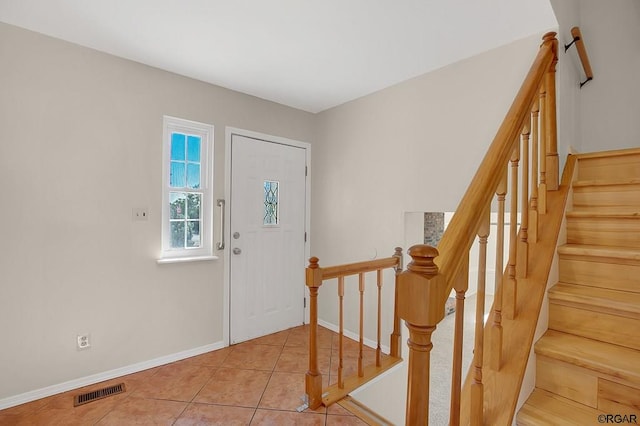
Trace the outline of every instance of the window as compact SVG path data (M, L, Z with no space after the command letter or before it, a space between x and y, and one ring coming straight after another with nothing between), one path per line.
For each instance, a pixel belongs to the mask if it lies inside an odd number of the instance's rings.
M213 126L186 120L165 116L164 123L163 172L162 247L161 262L204 259L213 258L213 217L212 183Z

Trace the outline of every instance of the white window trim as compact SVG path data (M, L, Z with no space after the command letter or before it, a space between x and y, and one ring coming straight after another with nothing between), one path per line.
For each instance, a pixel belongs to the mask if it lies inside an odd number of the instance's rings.
M213 154L214 126L197 122L164 115L163 120L163 159L162 170L163 174L162 185L162 242L161 253L157 261L159 263L171 263L210 260L217 259L213 251L214 247L213 238ZM202 223L200 231L202 244L201 248L177 249L170 249L170 242L171 238L169 222L170 212L169 182L170 172L171 138L171 132L177 132L201 136L201 190L203 194L203 198L201 206L201 213Z

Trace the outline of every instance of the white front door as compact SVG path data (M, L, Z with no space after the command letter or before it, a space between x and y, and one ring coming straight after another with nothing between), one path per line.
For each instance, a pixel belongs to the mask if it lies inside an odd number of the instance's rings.
M230 343L233 344L279 331L302 324L304 320L305 260L306 153L304 148L231 134L230 252Z

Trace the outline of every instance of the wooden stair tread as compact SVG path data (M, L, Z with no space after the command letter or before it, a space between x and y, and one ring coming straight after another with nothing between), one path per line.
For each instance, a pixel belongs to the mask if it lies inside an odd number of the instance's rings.
M574 212L578 211L586 213L601 214L606 214L614 211L618 213L622 213L628 215L633 215L639 211L640 211L640 202L636 205L609 205L603 206L587 204L577 204L574 202L573 206Z
M535 353L592 370L605 375L622 379L640 386L640 351L620 346L573 335L549 329L545 334L535 345Z
M582 188L594 186L596 187L609 186L619 186L636 185L640 185L640 179L634 178L629 179L595 180L588 180L574 181L571 185L575 188Z
M560 256L580 256L604 258L622 259L640 262L640 248L626 247L577 244L566 244L559 247L558 252Z
M610 313L626 314L640 316L640 293L635 293L598 287L593 287L576 284L564 283L560 282L549 290L549 297L550 303L560 303L564 302L598 308L603 311Z
M598 211L593 212L589 211L574 210L566 213L568 219L574 218L579 219L583 218L604 219L633 219L635 220L640 219L640 209L635 209L637 210L627 212L609 211L602 212Z
M598 416L605 413L598 410L562 397L542 389L536 388L522 407L517 416L517 425L524 426L540 426L544 425L561 426L585 425L598 424Z
M613 150L601 151L577 154L578 160L600 159L604 159L614 157L622 157L627 156L640 155L640 148L624 148Z

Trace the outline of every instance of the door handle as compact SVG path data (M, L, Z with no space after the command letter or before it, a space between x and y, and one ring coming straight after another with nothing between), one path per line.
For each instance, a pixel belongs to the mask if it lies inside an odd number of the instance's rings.
M224 230L225 222L225 199L217 199L217 206L220 207L220 242L217 243L217 249L222 251L225 247L225 228Z
M233 254L237 255L241 254L242 250L241 249L236 247L236 248L233 249Z

